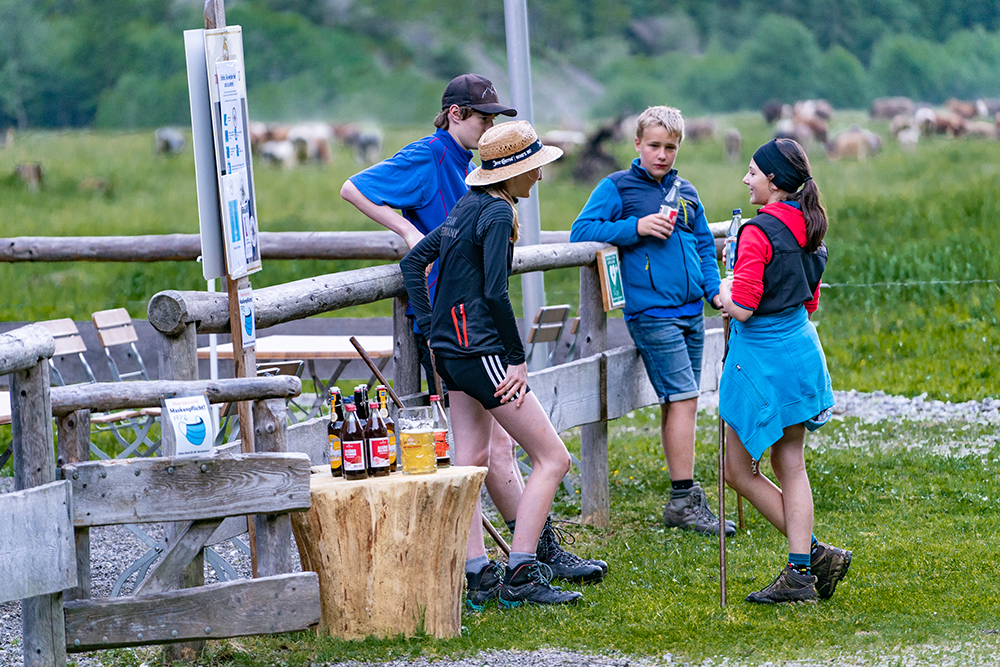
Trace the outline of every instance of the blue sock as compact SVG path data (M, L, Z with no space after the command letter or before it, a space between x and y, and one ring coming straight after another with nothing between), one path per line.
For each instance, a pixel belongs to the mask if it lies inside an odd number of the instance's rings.
M536 560L536 553L518 552L512 552L509 554L508 565L511 570L516 570L521 564L534 561Z
M811 553L815 552L818 546L818 541L815 535L813 534L812 533L811 540L810 551Z
M789 554L788 565L801 574L811 574L810 569L811 556L807 553L790 553Z
M489 562L487 555L481 555L466 560L465 565L465 573L478 574Z

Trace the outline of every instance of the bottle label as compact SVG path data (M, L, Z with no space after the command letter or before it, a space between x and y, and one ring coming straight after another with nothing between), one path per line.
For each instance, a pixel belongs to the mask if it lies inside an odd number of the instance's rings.
M733 237L728 237L726 243L727 244L726 251L726 267L727 275L732 275L735 269L736 255L737 239Z
M667 217L671 223L675 223L678 213L678 209L669 206L665 204L661 205L660 214Z
M366 466L364 452L364 441L342 441L343 457L343 466L346 471L362 471L366 470Z
M435 452L437 458L447 458L449 455L448 445L446 439L447 431L435 431L434 434Z
M389 410L384 406L380 408L379 413L383 419L387 419L389 415Z
M328 436L328 452L331 468L332 469L336 469L341 467L342 461L340 439L338 436L332 434Z
M381 468L390 466L389 437L383 438L374 438L370 440L371 452L372 468Z

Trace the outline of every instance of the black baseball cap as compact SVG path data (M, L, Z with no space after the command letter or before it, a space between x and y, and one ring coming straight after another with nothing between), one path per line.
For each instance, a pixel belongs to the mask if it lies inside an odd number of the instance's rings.
M490 80L480 75L469 73L454 78L447 86L442 99L442 109L446 109L453 105L466 106L485 114L500 114L508 116L516 116L516 110L499 103L498 95L494 86Z

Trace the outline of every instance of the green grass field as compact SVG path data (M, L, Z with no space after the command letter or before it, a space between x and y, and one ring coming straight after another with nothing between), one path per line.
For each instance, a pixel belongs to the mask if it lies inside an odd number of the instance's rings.
M727 540L729 605L719 609L718 540L662 527L659 516L670 486L657 438L658 411L646 408L612 424L609 440L613 526L608 530L576 529L578 554L607 559L612 570L602 584L570 587L585 593L577 608L523 608L504 612L492 604L483 614L464 614L462 637L446 641L425 637L337 641L307 632L211 643L206 665L310 665L349 660L382 661L402 656L431 658L474 654L480 650L556 648L650 656L674 655L674 661L700 665L708 658L750 665L809 659L809 665L933 665L959 647L966 659L950 664L981 664L973 658L999 652L1000 581L992 574L1000 549L994 537L1000 526L1000 462L995 446L984 454L959 457L942 455L957 444L996 443L992 429L961 424L865 424L853 419L833 423L810 437L807 458L816 501L816 536L854 550L852 568L831 600L803 606L756 607L742 601L746 594L768 584L785 562L787 543L750 505L746 509L746 530ZM716 422L703 414L699 422L696 476L707 484L710 505L717 503L714 466ZM158 648L115 652L111 664L136 666L157 661ZM561 492L556 509L570 516L579 510L579 502ZM734 494L728 493L729 518L736 519ZM578 435L567 442L578 451Z
M863 163L828 161L818 146L812 151L813 169L830 213L828 282L817 317L836 387L963 400L999 394L1000 376L990 362L1000 343L997 322L1000 200L1000 142L938 139L922 142L913 153L902 152L888 139L881 154ZM14 146L0 151L0 218L3 236L197 233L198 226L191 150L176 158L154 157L151 133L78 132L21 134ZM164 289L205 289L199 266L195 262L143 264L17 264L0 266L0 279L7 296L0 305L0 319L18 321L65 317L87 319L94 310L125 306L134 317L144 317L149 297ZM331 164L284 171L257 165L256 174L261 229L269 231L380 229L339 198L339 185L359 167L339 148ZM737 126L744 137L741 163L725 163L720 140L683 145L677 168L699 188L710 220L726 220L735 206L751 213L741 179L752 151L770 132L755 113L721 117L719 127ZM568 175L571 158L547 171L540 190L543 229L568 229L589 195L590 187L573 183ZM252 281L256 288L361 266L362 262L268 261ZM547 302L578 304L578 271L566 269L545 274ZM15 163L42 161L46 180L40 193L28 193L11 176ZM422 127L388 129L385 151L393 151L425 131ZM334 312L334 316L388 316L389 301ZM81 190L78 183L87 177L107 180L106 192ZM839 113L834 130L865 120L861 113ZM635 155L629 141L615 146L622 166ZM516 310L520 311L520 280L510 281ZM886 133L883 122L873 128Z

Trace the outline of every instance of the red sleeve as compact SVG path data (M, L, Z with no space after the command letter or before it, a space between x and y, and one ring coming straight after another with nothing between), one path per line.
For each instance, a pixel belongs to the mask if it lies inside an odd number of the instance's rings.
M820 289L822 285L818 284L814 293L811 299L805 302L805 307L807 311L810 315L816 311L818 307L818 303L820 295Z
M732 290L732 299L738 305L749 310L755 310L758 306L763 293L763 273L766 266L772 259L772 247L766 235L757 226L748 226L740 233Z

